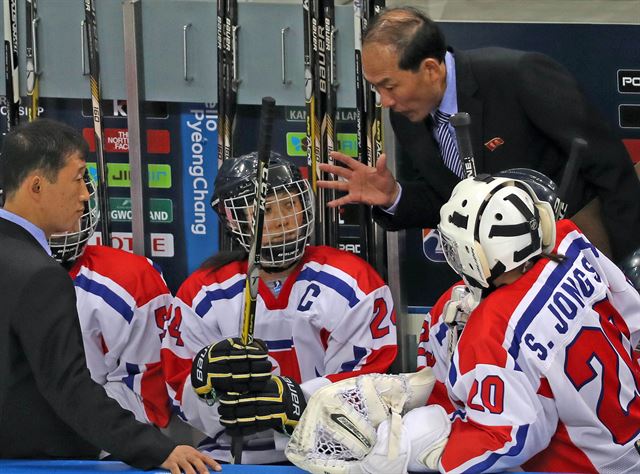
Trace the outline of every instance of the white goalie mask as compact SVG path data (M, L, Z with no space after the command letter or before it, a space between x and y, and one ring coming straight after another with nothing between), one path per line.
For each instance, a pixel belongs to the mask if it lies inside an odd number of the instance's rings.
M468 178L460 182L454 189L449 201L441 208L439 229L443 251L447 262L465 281L468 286L486 288L500 275L519 266L544 251L551 251L555 242L555 222L553 209L548 202L539 200L533 190L524 182L519 180L482 175L475 178Z
M86 186L89 193L89 199L85 204L85 211L78 222L78 230L62 233L52 234L49 239L49 245L51 249L53 257L60 263L71 262L75 261L83 252L86 245L96 229L100 215L97 200L96 185L87 171L84 177Z
M303 178L297 167L273 152L269 159L267 197L264 218L261 253L261 266L268 268L286 268L297 262L302 256L313 231L314 214L313 195L308 181ZM218 172L211 204L225 226L245 250L249 251L253 236L253 213L256 189L257 152L225 161Z

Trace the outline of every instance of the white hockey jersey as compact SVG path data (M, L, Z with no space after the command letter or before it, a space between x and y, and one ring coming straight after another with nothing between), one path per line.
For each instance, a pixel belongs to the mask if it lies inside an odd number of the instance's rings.
M163 427L167 426L171 415L170 406L160 360L161 339L165 322L169 316L172 297L159 271L146 258L106 246L88 245L81 257L76 260L69 272L74 281L77 299L77 305L88 367L94 381L104 386L108 395L118 401L121 406L132 412L139 421Z
M286 375L301 383L307 393L324 384L365 373L387 371L397 352L395 312L389 289L372 267L355 255L328 247L307 247L303 258L284 282L276 297L261 279L258 292L254 336L266 342L275 375ZM172 319L167 328L167 337L163 340L162 361L170 395L186 421L209 436L210 440L201 446L219 460L229 460L230 438L223 433L216 406L211 407L197 397L191 385L190 376L192 359L201 348L225 338L238 336L243 309L247 261L230 263L215 271L199 269L182 284L174 300ZM265 463L285 460L283 452L274 445L274 431L270 430L245 439L243 463Z
M502 471L519 466L532 471L623 473L640 472L640 455L636 444L640 439L640 369L634 351L640 339L640 297L614 264L594 248L570 221L560 221L557 226L557 245L554 251L568 258L561 264L542 258L517 281L493 291L471 314L450 360L447 346L448 334L452 329L443 321L442 312L452 290L442 296L425 320L418 357L418 367L432 366L439 382L428 403L441 403L452 415L452 431L441 460L441 471L457 473Z

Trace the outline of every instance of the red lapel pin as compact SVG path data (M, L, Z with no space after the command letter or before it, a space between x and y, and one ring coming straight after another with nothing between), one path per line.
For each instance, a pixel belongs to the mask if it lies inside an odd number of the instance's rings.
M493 151L500 146L504 144L504 140L500 137L495 137L485 143L484 146L491 151Z

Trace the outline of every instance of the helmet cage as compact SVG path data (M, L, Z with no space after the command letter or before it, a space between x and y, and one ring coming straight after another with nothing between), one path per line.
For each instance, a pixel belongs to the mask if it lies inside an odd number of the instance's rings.
M313 213L313 196L308 181L303 178L286 184L268 187L262 238L261 255L261 265L265 267L280 268L289 266L298 261L302 256L313 231L314 218ZM255 187L239 196L225 199L221 203L217 203L216 210L222 216L227 228L245 250L249 251L253 237L254 229L254 209Z
M297 166L271 151L268 170L267 191L261 250L261 265L266 268L286 268L298 261L302 256L313 232L314 214L313 193L307 180L303 178ZM225 227L248 253L253 237L254 218L253 211L257 185L258 152L253 152L239 157L224 161L218 172L215 182L211 205Z
M85 211L78 221L78 230L62 233L52 234L49 239L49 245L51 249L53 257L60 263L71 262L75 261L83 252L89 240L95 232L100 216L99 207L97 201L96 185L88 172L86 172L84 178L89 194L89 199L85 204Z

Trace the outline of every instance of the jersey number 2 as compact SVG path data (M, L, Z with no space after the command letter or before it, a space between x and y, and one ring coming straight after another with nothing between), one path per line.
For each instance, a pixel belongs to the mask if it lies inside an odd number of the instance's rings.
M600 372L600 379L597 383L601 386L596 413L600 421L610 432L616 444L623 445L634 439L640 431L640 427L635 421L640 420L640 396L638 395L640 383L640 375L638 367L624 347L620 339L620 333L610 321L611 316L614 320L620 317L606 300L593 307L601 316L602 328L590 327L583 327L566 350L565 369L570 381L578 391L598 377L598 367ZM633 397L624 408L620 399L622 387L618 369L627 367L634 379Z
M371 332L374 339L378 339L384 337L389 334L390 330L389 325L395 325L395 312L392 313L391 318L391 322L383 326L382 326L388 313L387 304L383 298L377 298L374 302L373 314L374 318L370 325Z

